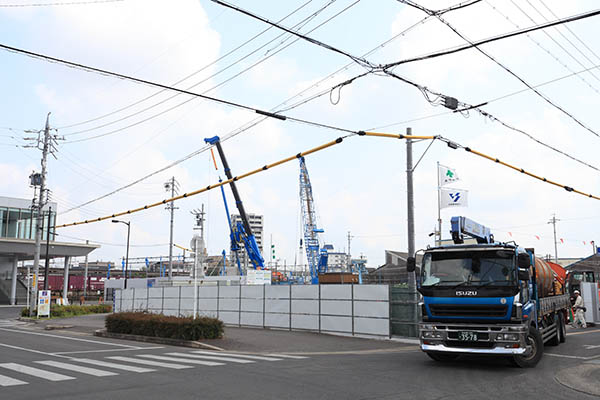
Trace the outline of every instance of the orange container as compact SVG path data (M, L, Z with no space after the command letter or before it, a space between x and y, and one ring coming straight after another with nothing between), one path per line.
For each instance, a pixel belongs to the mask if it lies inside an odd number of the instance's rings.
M536 277L538 288L538 297L545 297L564 294L566 275L566 271L560 265L540 259L540 258L535 257Z

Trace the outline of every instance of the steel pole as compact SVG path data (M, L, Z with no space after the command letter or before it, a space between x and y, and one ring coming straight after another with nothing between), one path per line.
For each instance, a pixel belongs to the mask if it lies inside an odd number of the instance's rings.
M44 290L48 290L49 268L49 252L50 232L50 228L51 214L52 210L50 206L47 221L47 229L46 252L45 257L44 286Z
M413 183L413 171L412 148L412 139L406 139L407 163L407 219L408 253L408 257L415 257L414 220L414 206ZM415 277L415 273L411 271L408 275L408 281L409 289L414 290L416 286ZM412 133L412 128L407 128L406 134L410 136Z
M130 222L127 222L128 229L127 238L126 260L125 273L124 289L127 289L128 268L129 249L130 237Z

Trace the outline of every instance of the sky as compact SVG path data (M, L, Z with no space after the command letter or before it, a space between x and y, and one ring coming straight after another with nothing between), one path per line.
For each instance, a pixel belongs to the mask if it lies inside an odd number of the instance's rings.
M457 114L443 107L435 95L426 96L415 87L376 71L332 91L337 84L368 71L349 57L298 38L208 0L131 0L40 6L44 1L4 0L0 2L0 44L9 46L265 110L283 110L284 115L354 131L365 130L394 134L439 135L543 177L600 196L598 149L600 142L600 69L598 16L505 39L480 46L495 62L476 49L396 66L392 72L436 93L454 97L465 104L478 105L497 121L474 110ZM40 168L41 151L26 146L32 131L43 130L48 112L51 131L59 137L56 155L48 161L48 185L58 206L58 224L66 224L136 208L168 197L163 184L174 176L183 194L216 183L224 174L220 161L216 170L203 138L219 135L234 176L348 135L339 131L271 117L249 128L259 117L256 113L168 90L69 67L1 49L0 54L0 196L32 198L27 176ZM496 239L535 248L538 255L554 255L553 225L548 223L555 214L558 258L591 256L600 216L599 201L539 181L439 141L413 143L414 183L416 249L435 244L432 235L437 223L437 162L454 169L460 179L450 187L468 191L468 206L441 210L442 235L449 239L450 217L461 214L490 227ZM385 250L407 251L406 145L403 140L352 135L339 144L306 157L323 242L346 252L350 233L352 257L366 256L370 268L385 263ZM286 2L235 0L233 4L355 56L364 56L375 67L463 45L467 42L436 18L396 0L291 0ZM265 251L273 244L280 264L306 264L306 256L298 250L302 229L299 193L299 164L295 160L237 182L247 212L264 215ZM441 16L468 40L475 41L597 9L594 1L528 0L524 1L486 0ZM174 243L189 248L195 221L191 211L204 206L207 220L205 234L209 255L229 248L227 218L219 189L176 201ZM167 256L169 251L169 212L162 206L121 218L131 222L131 257ZM79 243L87 239L102 246L90 255L91 260L118 261L125 253L126 226L107 221L58 229L60 240ZM429 9L444 9L460 1L416 0ZM81 207L85 203L152 174L139 183ZM230 189L226 189L230 209L235 205Z

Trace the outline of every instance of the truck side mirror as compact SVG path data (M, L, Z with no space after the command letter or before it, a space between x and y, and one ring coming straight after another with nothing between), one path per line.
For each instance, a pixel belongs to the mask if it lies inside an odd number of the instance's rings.
M416 261L415 257L408 257L407 260L406 265L407 263L407 272L414 272L416 269Z
M528 268L518 268L518 279L522 281L529 281L530 279L530 273Z
M520 253L522 254L518 254L518 266L519 268L526 269L530 267L531 266L531 262L530 255L527 253Z

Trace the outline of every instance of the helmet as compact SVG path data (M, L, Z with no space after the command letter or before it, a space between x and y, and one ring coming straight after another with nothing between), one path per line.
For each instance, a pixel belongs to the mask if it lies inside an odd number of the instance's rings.
M580 291L579 290L575 290L574 293L576 294L580 294Z

